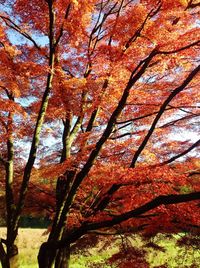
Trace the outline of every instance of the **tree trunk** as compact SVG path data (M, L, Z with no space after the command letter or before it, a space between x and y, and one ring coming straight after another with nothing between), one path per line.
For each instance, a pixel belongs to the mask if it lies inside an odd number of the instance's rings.
M56 256L56 249L51 248L48 244L48 242L46 242L41 245L38 256L38 267L41 268L53 268L53 266Z
M3 268L10 268L9 263L7 260L7 258L5 250L2 243L0 243L0 259L2 267Z
M55 268L69 268L70 256L70 246L69 244L66 248L60 249L56 257L55 266Z
M0 243L0 259L2 268L19 268L18 253L18 249L16 245L11 246L8 248L7 249L7 254L4 248L2 243Z
M9 263L9 267L12 268L19 268L19 264L18 251L18 247L15 245L13 244L7 248L7 253L6 255L7 263Z
M69 268L70 254L70 244L68 247L58 250L55 249L47 244L47 242L41 245L38 256L38 267L41 268Z
M11 257L9 261L10 261L10 268L20 268L19 259L18 253L17 255L16 255L12 257Z

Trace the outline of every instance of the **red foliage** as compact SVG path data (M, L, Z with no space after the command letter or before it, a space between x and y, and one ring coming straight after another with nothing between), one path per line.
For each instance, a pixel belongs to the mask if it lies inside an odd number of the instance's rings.
M193 138L199 124L199 34L199 4L195 1L176 0L104 1L51 0L15 1L6 0L0 2L5 5L0 14L0 162L3 168L1 173L0 182L7 190L0 195L6 196L6 210L9 232L15 236L21 213L42 214L49 214L53 223L51 234L55 241L59 240L62 235L62 226L66 225L68 234L66 239L71 243L95 228L112 231L114 226L123 232L132 233L140 231L143 235L151 236L159 232L168 233L176 233L182 230L194 232L193 226L200 226L198 202L192 200L199 199L198 194L200 190L198 150L200 141ZM119 265L135 265L136 261L127 255L127 262ZM136 256L141 265L146 265L142 257ZM195 158L187 158L193 149ZM178 163L174 162L184 156L184 160ZM180 196L182 200L177 200L175 195ZM181 136L185 132L189 137ZM134 256L137 252L131 249Z
M149 268L149 264L148 263L145 259L145 250L141 250L133 247L129 247L131 248L121 249L121 251L115 254L110 258L108 260L108 264L110 264L114 263L117 267L122 268L135 267L135 268L139 266L139 267L144 268Z

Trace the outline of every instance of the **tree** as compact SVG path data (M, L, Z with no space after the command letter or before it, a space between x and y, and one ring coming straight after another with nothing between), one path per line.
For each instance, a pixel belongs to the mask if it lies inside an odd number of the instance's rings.
M1 240L6 246L6 252L1 244L1 261L3 267L10 267L10 258L17 253L15 244L20 220L31 185L37 182L38 174L54 191L54 213L48 241L42 245L38 257L39 267L66 267L66 256L70 254L70 244L92 231L102 229L106 230L122 223L124 231L133 224L150 232L162 231L158 225L151 229L152 223L161 222L161 215L169 216L164 205L188 202L178 206L179 215L173 210L165 225L169 230L176 230L171 218L187 219L180 213L184 210L187 217L193 211L192 223L199 224L194 209L198 209L194 200L200 199L198 184L192 184L192 193L181 194L181 187L188 183L187 176L172 168L169 164L193 150L197 151L199 140L177 140L175 134L181 131L196 132L198 127L199 106L198 101L199 53L198 1L146 1L109 1L44 0L40 1L6 0L1 2L1 70L0 94L1 116L0 122L1 162L5 170L5 184L7 234L6 240ZM155 208L155 216L145 214ZM44 189L36 194L42 199Z

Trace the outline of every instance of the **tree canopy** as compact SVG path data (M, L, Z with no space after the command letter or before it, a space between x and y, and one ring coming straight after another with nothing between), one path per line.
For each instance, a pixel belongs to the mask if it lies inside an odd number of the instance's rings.
M101 230L108 231L114 227L124 232L132 232L141 231L145 234L152 235L159 232L178 232L183 229L192 230L191 226L199 226L199 201L200 197L199 180L199 138L199 47L200 43L199 12L200 3L195 0L159 0L82 1L74 0L37 0L29 1L19 0L13 1L5 0L0 2L0 114L0 141L1 185L5 188L7 228L8 232L6 241L7 252L1 249L1 263L9 268L9 259L12 255L22 213L42 213L49 216L52 220L48 241L42 245L39 255L39 267L63 267L60 261L62 249L68 247L82 236L92 231Z

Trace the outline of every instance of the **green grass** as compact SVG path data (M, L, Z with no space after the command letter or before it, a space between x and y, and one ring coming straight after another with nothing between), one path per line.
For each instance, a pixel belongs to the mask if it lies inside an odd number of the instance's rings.
M20 268L36 268L37 266L37 257L38 251L40 246L43 241L46 241L47 237L48 236L44 235L45 229L21 229L23 228L19 229L19 234L17 240L17 244L19 248L19 253L18 260L15 259L15 263L16 262L18 261L19 265ZM0 237L6 238L5 237L5 228L0 228Z
M189 248L183 247L179 247L175 244L177 236L172 239L162 238L164 237L160 235L151 240L165 249L165 252L158 250L150 248L146 248L148 250L147 259L150 264L150 268L157 267L166 264L168 268L190 268L194 260L196 261L196 267L200 267L200 250L190 247ZM44 234L45 229L20 229L18 238L17 242L19 247L19 253L18 260L20 268L37 268L37 256L39 248L42 242L46 240L47 236ZM70 268L88 268L91 263L101 265L98 267L106 268L110 267L103 262L108 258L114 253L117 252L117 247L116 245L99 252L98 248L89 250L88 255L72 255L71 257ZM144 249L145 243L139 236L135 236L135 238L131 240L132 244L136 247ZM0 237L5 237L5 228L0 228Z
M151 249L149 249L148 258L148 262L151 264L150 267L155 267L161 265L167 264L167 267L172 268L182 268L191 267L191 265L195 262L197 268L200 267L200 248L199 250L191 246L187 248L185 247L180 247L176 245L176 240L179 236L174 236L174 239L164 239L156 237L155 236L155 240L158 240L157 244L165 249L165 252L158 251Z

